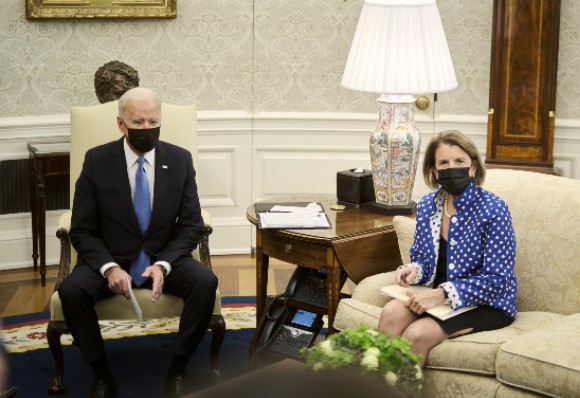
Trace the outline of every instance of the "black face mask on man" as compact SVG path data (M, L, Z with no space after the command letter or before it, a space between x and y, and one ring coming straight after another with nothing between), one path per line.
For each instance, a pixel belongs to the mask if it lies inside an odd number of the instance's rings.
M125 123L125 126L128 131L127 139L132 148L141 153L145 153L151 151L157 144L159 140L160 132L160 127L149 128L141 129L135 129L127 127Z
M469 174L470 167L464 167L462 168L451 168L439 170L438 173L437 183L446 191L450 194L456 196L462 194L469 184L472 178Z

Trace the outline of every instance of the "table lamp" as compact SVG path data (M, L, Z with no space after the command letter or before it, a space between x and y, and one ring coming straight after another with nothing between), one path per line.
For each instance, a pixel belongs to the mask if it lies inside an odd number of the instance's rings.
M414 94L437 93L454 89L458 85L442 24L435 0L365 0L346 64L341 84L345 88L357 91L381 94L378 100L380 105L379 120L370 137L370 151L375 198L367 207L383 214L411 214L416 204L411 200L420 149L420 134L414 122Z

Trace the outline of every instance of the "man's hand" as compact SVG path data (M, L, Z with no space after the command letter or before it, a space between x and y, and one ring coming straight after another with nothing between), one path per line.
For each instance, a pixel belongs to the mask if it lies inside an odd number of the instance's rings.
M443 304L446 300L443 288L436 288L428 292L418 293L414 293L408 292L407 295L411 298L405 304L410 310L418 315L420 315L426 311L438 305Z
M128 299L130 298L128 281L132 280L128 273L118 266L110 267L105 273L108 281L108 286L111 291L116 294L123 295Z
M159 264L153 264L155 265L148 266L145 270L142 275L145 278L152 278L152 292L151 299L153 303L157 302L162 293L164 285L164 275L162 266Z

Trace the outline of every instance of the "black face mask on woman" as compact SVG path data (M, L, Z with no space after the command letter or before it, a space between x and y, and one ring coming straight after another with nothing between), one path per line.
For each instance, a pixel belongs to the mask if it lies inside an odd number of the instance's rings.
M127 127L128 133L127 139L132 148L141 153L145 153L151 151L157 144L159 140L160 132L160 127L149 128L143 129L135 129Z
M437 183L446 191L450 194L457 196L463 193L463 192L467 187L469 185L472 178L469 175L470 167L465 167L463 168L451 168L439 170L438 173Z

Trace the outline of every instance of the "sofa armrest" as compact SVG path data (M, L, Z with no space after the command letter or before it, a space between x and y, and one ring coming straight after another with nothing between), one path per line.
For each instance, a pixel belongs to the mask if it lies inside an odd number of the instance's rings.
M496 369L497 379L505 384L541 394L545 396L571 397L577 396L580 389L580 364L578 360L578 353L580 349L580 313L570 315L560 318L551 323L541 326L510 339L501 345L496 360Z
M352 299L360 301L364 303L377 306L382 308L390 299L389 297L381 293L380 290L384 286L396 284L395 279L396 271L393 271L385 273L377 274L363 279L355 288L352 295Z

